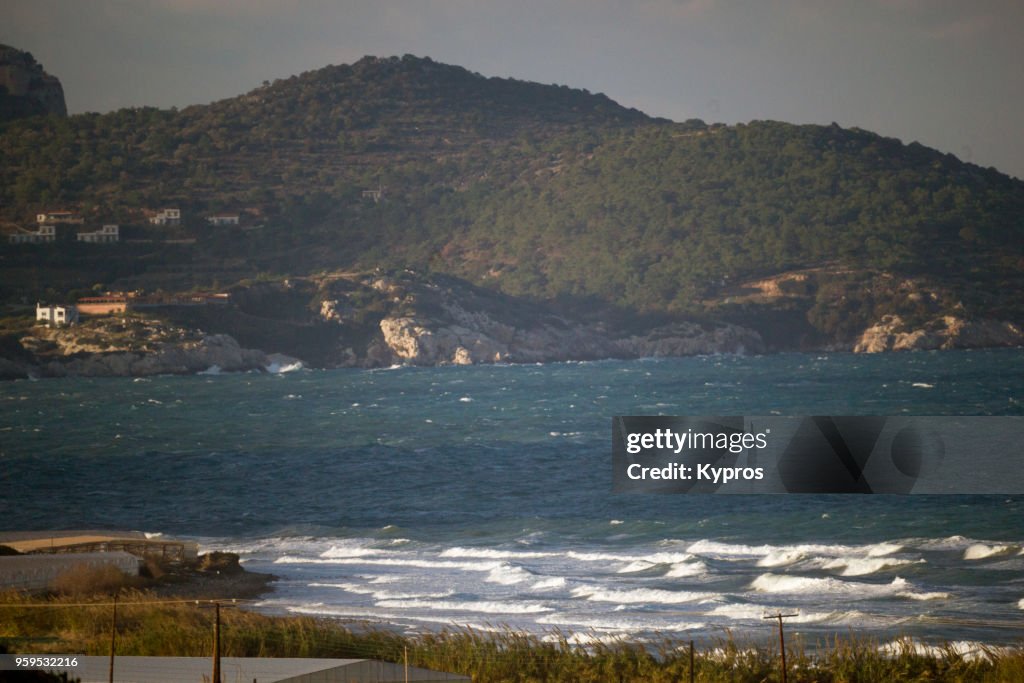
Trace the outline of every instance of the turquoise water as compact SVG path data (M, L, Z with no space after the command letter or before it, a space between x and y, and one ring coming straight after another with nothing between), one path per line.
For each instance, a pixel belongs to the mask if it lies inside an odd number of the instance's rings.
M260 609L382 621L414 629L465 623L485 628L502 623L539 632L559 628L595 637L712 636L725 629L762 635L762 614L779 609L800 611L793 628L812 634L863 630L884 638L908 633L929 641L1015 642L1024 608L1024 496L754 496L618 495L611 492L610 425L615 414L814 414L1021 415L1024 409L1024 351L1010 350L877 355L803 354L501 366L322 371L136 379L64 379L0 384L0 524L5 529L118 528L185 536L239 552L250 568L274 572L282 580Z

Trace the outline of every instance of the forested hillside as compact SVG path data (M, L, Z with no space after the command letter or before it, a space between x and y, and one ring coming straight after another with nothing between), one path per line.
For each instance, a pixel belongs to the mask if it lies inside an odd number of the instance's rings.
M302 275L331 270L408 267L451 274L516 295L665 315L760 316L766 306L794 311L827 336L849 336L888 313L924 317L948 313L1022 320L1021 285L1024 268L1024 182L929 149L856 129L763 122L732 126L657 120L586 91L484 76L408 55L329 67L262 86L242 96L177 111L148 108L9 122L0 127L0 212L7 221L26 223L37 209L74 206L92 219L129 221L141 207L180 206L185 216L249 208L261 215L259 230L207 229L194 217L183 230L198 240L195 247L170 250L132 244L72 254L67 247L3 247L9 274L42 263L86 287L124 277L145 287L148 273L176 271L183 285L227 284L242 277ZM750 283L784 273L800 273L801 287L772 298L751 298ZM854 322L846 330L833 313L839 305ZM24 278L10 290L26 295ZM365 192L380 189L379 202Z

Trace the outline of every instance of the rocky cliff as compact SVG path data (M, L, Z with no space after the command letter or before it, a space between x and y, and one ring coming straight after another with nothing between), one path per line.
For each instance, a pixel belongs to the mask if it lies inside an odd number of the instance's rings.
M599 322L568 319L545 306L477 289L452 278L421 280L412 278L376 277L368 285L389 304L363 354L352 352L350 364L411 364L416 365L514 363L728 353L762 353L765 349L759 333L735 325L682 322L631 333ZM340 321L338 310L353 310L350 302L334 299L321 304L321 315L328 320Z
M46 72L30 53L5 45L0 45L0 121L36 115L48 115L66 116L67 112L63 89L59 80Z
M1024 330L1011 322L987 319L979 320L966 320L950 315L938 317L920 325L910 325L898 315L887 315L864 332L852 347L855 353L873 353L893 351L980 348L1017 346L1024 345Z
M177 327L155 320L140 318L97 318L78 325L57 328L35 326L17 340L21 349L12 358L0 359L0 378L9 379L33 377L94 376L130 376L135 377L168 374L191 374L205 372L262 370L298 362L292 358L241 347L232 337L222 334L205 334L201 331Z

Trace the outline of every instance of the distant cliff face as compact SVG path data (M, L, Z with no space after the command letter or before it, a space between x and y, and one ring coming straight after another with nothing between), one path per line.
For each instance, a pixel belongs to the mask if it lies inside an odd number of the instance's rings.
M0 45L0 120L5 120L43 114L66 116L67 112L62 86L57 78L45 72L41 65L37 63L31 54L6 45Z

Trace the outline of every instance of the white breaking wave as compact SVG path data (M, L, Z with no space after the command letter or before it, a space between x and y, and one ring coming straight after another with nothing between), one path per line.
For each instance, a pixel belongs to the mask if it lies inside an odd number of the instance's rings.
M412 559L361 557L349 558L312 558L289 556L284 556L274 560L274 564L315 564L338 565L400 566L428 569L455 569L469 571L489 572L501 565L499 562L465 562Z
M776 562L780 565L799 561L800 556L857 556L878 557L892 554L902 550L903 546L895 543L885 542L860 546L807 544L787 546L764 545L756 546L726 543L708 540L701 540L690 545L687 549L689 553L726 560L737 557L761 557L767 562ZM770 564L760 566L779 566Z
M308 585L311 587L319 587L338 588L346 591L352 593L372 596L375 600L394 600L428 598L444 598L449 597L455 593L452 591L447 591L439 593L424 593L420 592L408 593L395 592L377 589L350 583L327 583L315 582Z
M670 570L666 572L665 577L672 578L680 578L704 575L708 572L708 566L703 562L698 561L694 562L675 563Z
M901 638L879 646L879 651L890 656L896 656L906 652L937 658L943 658L947 653L957 655L967 661L989 661L992 655L999 657L1015 654L1019 652L1019 648L1009 647L996 647L975 641L960 641L948 642L940 646L925 644L911 638Z
M770 552L757 561L757 566L766 568L790 565L805 559L807 555L804 551L793 549L787 549Z
M877 584L843 581L838 579L780 575L767 573L757 577L749 586L755 591L773 594L818 594L841 595L850 599L869 599L894 596L920 600L949 598L949 593L927 593L915 592L909 582L899 577L894 578L892 582L887 584Z
M551 614L537 618L535 623L556 626L570 626L583 629L621 634L629 634L647 631L667 631L680 632L705 628L707 624L703 622L681 622L667 623L652 621L639 621L599 619L561 614Z
M1016 546L1007 545L1003 544L989 545L982 543L975 543L965 548L963 559L968 560L977 560L1008 553L1016 549Z
M570 551L565 555L571 559L588 562L600 562L607 561L628 563L643 562L654 564L664 563L671 564L697 559L693 554L689 553L657 552L643 555L594 552L586 552Z
M915 560L891 558L861 558L841 557L822 562L821 567L825 569L843 569L839 572L839 576L861 576L874 573L883 570L914 564L925 563L923 559Z
M382 600L376 603L377 607L408 609L420 609L454 611L465 611L490 614L533 614L553 611L552 607L539 603L525 602L473 601L427 600L414 599L410 600Z
M511 585L523 582L534 578L530 573L520 567L503 563L492 569L485 580L490 583L494 583L504 585Z
M650 570L652 568L659 565L642 560L638 560L630 563L618 570L617 573L632 573Z
M702 602L716 599L720 594L704 592L671 591L660 589L610 589L587 587L580 587L572 591L573 597L581 597L590 601L629 604L641 603L646 604L675 604L691 602Z
M305 367L302 361L278 354L271 354L270 359L271 362L265 366L265 371L272 374L283 374L292 372L303 369Z
M508 559L536 559L559 556L559 553L528 551L515 551L481 548L474 548L455 547L444 550L440 553L440 557L473 558Z
M320 558L339 558L362 557L382 554L382 552L388 552L370 548L355 546L341 546L333 545L328 549L320 554Z
M718 606L706 613L706 616L721 617L736 620L744 620L761 621L766 616L791 611L791 608L784 608L747 604L729 604ZM860 611L852 610L850 611L816 612L801 612L795 616L787 617L787 623L860 623L868 616Z
M549 590L563 588L566 584L565 578L561 577L551 577L538 581L533 584L532 589L536 591Z

